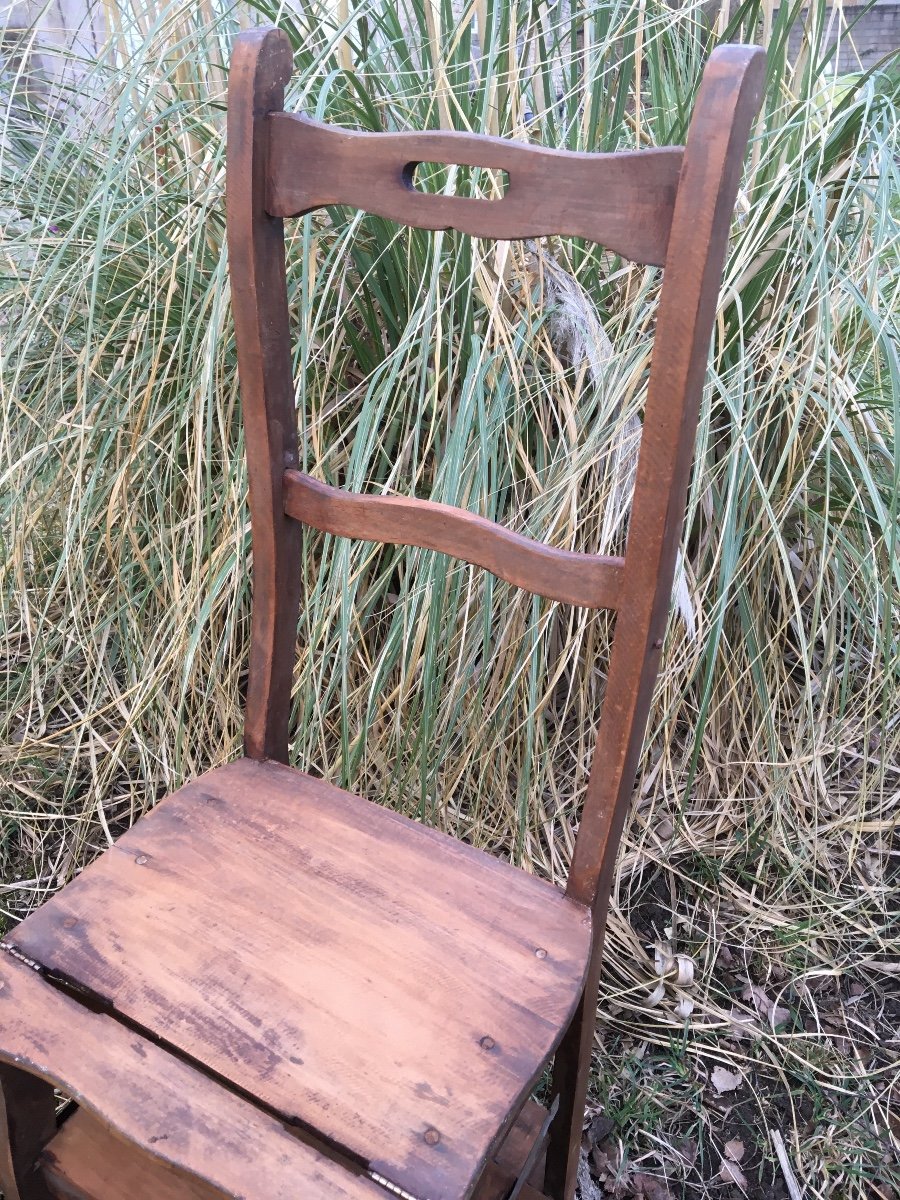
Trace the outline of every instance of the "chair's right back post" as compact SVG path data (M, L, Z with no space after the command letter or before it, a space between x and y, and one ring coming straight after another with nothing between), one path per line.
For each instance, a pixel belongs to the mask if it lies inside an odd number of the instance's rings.
M561 1105L551 1130L545 1189L551 1200L570 1200L574 1193L595 1024L602 943L618 845L630 805L667 622L701 398L728 237L747 141L761 101L766 58L760 47L722 46L713 52L704 73L687 140L666 257L643 428L641 448L624 565L624 578L601 721L567 888L569 896L593 908L595 943L582 1001L555 1057L553 1090Z

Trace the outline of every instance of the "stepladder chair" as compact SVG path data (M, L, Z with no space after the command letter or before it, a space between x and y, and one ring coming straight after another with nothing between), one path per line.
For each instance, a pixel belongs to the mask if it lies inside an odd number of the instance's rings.
M609 154L574 153L461 132L373 133L347 130L282 111L293 59L284 34L267 28L240 35L234 50L229 87L226 184L229 255L248 468L252 542L252 629L243 757L204 774L161 801L98 859L6 937L0 955L0 1187L6 1200L68 1198L155 1200L350 1198L354 1200L573 1200L594 1032L605 917L617 847L631 799L667 619L708 352L743 155L761 95L765 56L756 47L722 46L707 63L685 146ZM623 557L577 554L534 542L471 512L418 498L355 494L300 471L283 222L326 206L360 208L400 224L503 240L567 234L664 270L633 502ZM537 595L616 613L603 713L565 890L287 764L304 525L341 537L424 547L459 557ZM498 200L424 193L414 186L415 168L423 162L503 170L509 183ZM545 1106L530 1098L537 1082L547 1076Z

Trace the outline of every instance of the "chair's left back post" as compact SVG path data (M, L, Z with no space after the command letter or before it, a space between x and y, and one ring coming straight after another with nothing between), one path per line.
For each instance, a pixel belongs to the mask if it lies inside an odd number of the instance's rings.
M252 548L252 612L251 645L245 719L244 746L247 757L287 761L291 693L299 611L301 524L285 515L282 492L284 470L299 465L286 284L283 221L268 214L265 207L268 146L268 114L283 109L284 87L292 72L292 52L285 33L271 29L249 31L236 40L229 81L226 204L229 260L247 460Z

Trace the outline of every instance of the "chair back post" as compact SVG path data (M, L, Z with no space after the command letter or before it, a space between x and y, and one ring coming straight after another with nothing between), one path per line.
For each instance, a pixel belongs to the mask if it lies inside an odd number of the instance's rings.
M244 746L247 757L287 762L290 706L300 594L301 525L285 515L282 494L284 470L298 465L297 431L292 374L282 220L268 215L265 205L268 147L268 115L283 108L284 87L292 72L292 51L284 32L268 29L245 32L235 43L229 82L226 205L229 258L248 470L252 549L252 592L251 645L245 719Z
M730 46L716 48L705 69L687 139L666 257L635 488L624 563L624 575L601 720L566 893L593 909L594 950L581 1005L555 1057L553 1093L560 1095L560 1110L552 1130L547 1166L547 1193L551 1200L570 1200L574 1194L581 1137L581 1122L594 1036L602 945L618 847L631 802L666 628L702 393L729 232L746 146L762 93L766 58L760 47Z

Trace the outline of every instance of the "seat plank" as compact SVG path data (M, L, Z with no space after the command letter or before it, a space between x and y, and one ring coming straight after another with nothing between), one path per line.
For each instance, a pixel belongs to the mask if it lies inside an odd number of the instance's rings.
M59 1200L138 1200L227 1200L226 1193L143 1152L137 1147L112 1133L86 1110L80 1108L66 1122L44 1151L40 1163L44 1180L51 1194Z
M278 1122L109 1016L94 1012L42 979L35 970L0 952L0 993L3 999L3 1022L0 1028L0 1059L48 1080L90 1110L102 1129L111 1130L135 1144L134 1154L147 1154L228 1196L240 1196L250 1200L296 1200L299 1195L340 1200L386 1200L380 1187L328 1158L287 1132Z
M276 217L296 216L330 204L346 204L409 225L433 230L451 228L482 238L515 239L557 234L591 239L636 262L664 265L683 153L681 146L605 154L572 152L487 136L445 131L386 133L353 131L319 122L300 114L273 112L268 115L269 137L267 212ZM422 161L466 165L507 171L509 182L505 196L496 200L424 193L415 188L412 177L415 166Z
M13 931L10 942L46 968L70 980L299 1126L311 1130L412 1196L438 1200L465 1199L551 1051L577 1002L590 948L590 912L551 886L442 834L279 764L244 759L212 772L162 802L81 876Z
M61 1200L120 1200L124 1195L130 1200L223 1200L223 1193L204 1182L172 1168L162 1160L149 1157L135 1145L115 1136L86 1109L78 1109L67 1121L45 1150L41 1162L45 1180L52 1193ZM545 1110L529 1100L476 1189L473 1200L505 1200L541 1126Z
M364 495L333 487L292 469L284 473L283 490L285 513L299 521L338 536L427 548L449 554L484 568L516 586L554 600L592 608L617 609L623 574L624 559L574 552L542 544L458 507L414 498Z

